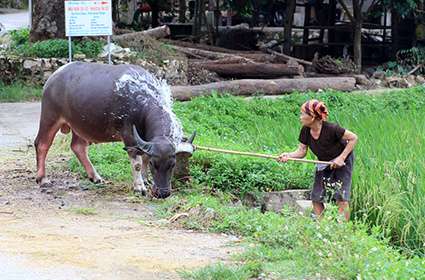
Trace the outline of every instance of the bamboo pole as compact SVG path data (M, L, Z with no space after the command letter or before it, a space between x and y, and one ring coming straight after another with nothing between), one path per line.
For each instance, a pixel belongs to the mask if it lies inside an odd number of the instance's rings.
M213 152L217 152L221 153L237 155L254 157L272 159L277 160L278 156L274 155L260 154L259 153L245 152L230 150L201 146L196 145L195 148L196 149ZM291 161L306 163L323 164L332 165L333 163L328 161L310 160L306 159L292 158L287 158Z

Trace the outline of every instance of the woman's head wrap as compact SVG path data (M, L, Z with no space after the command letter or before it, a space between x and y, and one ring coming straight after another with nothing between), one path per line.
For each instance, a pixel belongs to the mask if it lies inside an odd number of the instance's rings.
M301 112L303 112L315 118L322 120L327 120L329 114L326 105L322 102L314 99L306 102L301 106Z

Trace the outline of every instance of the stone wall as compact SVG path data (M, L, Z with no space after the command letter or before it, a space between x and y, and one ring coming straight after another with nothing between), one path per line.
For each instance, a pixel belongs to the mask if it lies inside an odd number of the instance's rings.
M43 85L50 75L61 66L67 63L67 59L63 58L24 58L2 55L0 58L0 80L4 83L9 84L15 81L20 80L39 85ZM188 81L187 76L187 61L176 60L164 61L163 65L159 66L139 58L132 57L127 60L113 60L114 64L133 64L141 66L149 71L159 78L164 79L171 85L186 85ZM107 63L106 59L90 59L82 57L76 57L76 60L95 63Z

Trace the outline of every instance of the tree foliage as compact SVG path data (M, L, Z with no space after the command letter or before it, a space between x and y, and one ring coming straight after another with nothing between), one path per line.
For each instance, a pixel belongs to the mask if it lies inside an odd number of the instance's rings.
M418 5L418 4L422 2L422 0L383 0L383 4L387 7L393 10L397 11L400 16L404 17L408 15L413 11L415 11Z

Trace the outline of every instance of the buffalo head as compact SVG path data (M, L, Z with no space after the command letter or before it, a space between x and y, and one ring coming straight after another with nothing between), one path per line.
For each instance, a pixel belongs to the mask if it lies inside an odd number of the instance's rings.
M156 137L151 141L144 141L138 132L135 126L133 126L133 131L134 139L137 145L135 148L141 152L149 156L149 166L153 179L152 194L157 198L167 198L171 193L171 180L174 168L176 164L176 154L182 152L191 154L193 151L192 143L196 134L194 132L187 142L182 142L176 147L169 138L164 136Z

